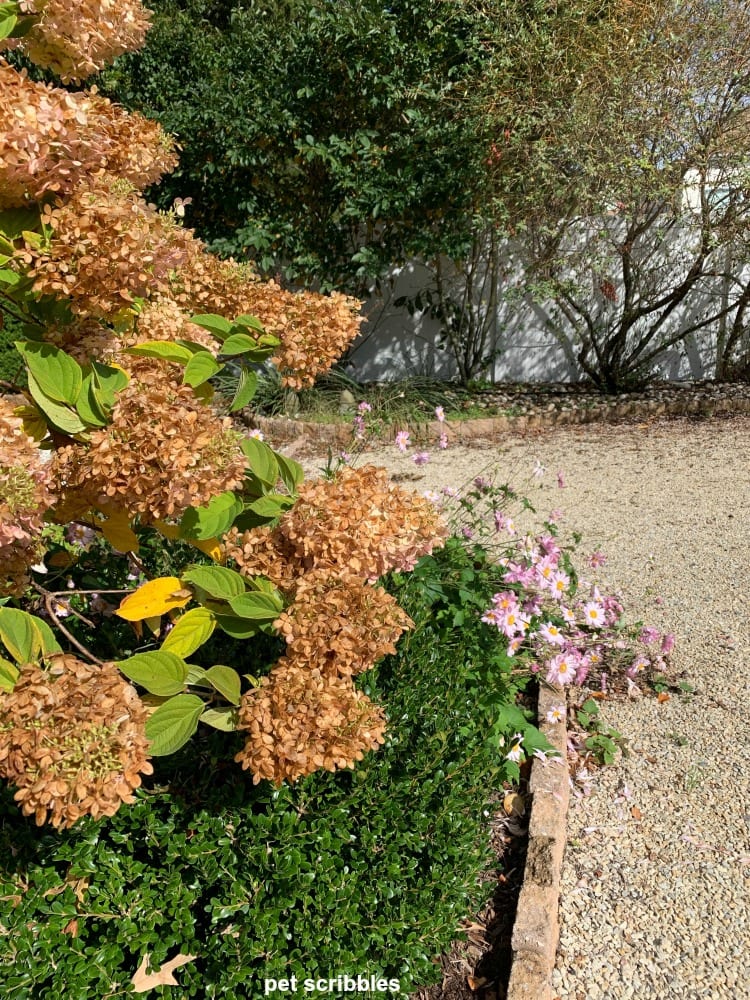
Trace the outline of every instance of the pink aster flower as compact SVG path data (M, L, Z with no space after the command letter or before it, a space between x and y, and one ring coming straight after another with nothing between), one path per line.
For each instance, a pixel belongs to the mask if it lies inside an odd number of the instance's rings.
M674 647L675 641L675 637L673 633L668 633L663 636L661 646L661 650L663 654L668 655Z
M553 622L544 622L539 629L539 634L544 640L552 645L563 646L566 640L565 637L558 627Z
M444 450L448 448L448 437L446 433L441 433L438 443L439 449Z
M429 453L424 451L418 452L413 455L413 460L414 464L420 467L428 463L430 458Z
M578 664L575 657L570 654L563 654L561 653L551 658L547 663L548 668L546 678L549 683L562 686L572 683L576 675Z
M565 705L553 705L546 714L546 721L550 723L556 723L564 721L566 717L566 709Z
M588 560L590 567L595 568L599 568L605 565L607 557L600 551L593 552Z
M557 472L557 482L558 488L564 488L565 486L564 474L561 470Z
M410 433L407 431L399 431L396 435L395 440L395 444L400 452L405 453L410 445Z
M435 416L438 422L444 422L445 418L444 408L441 406L437 406L435 409Z
M553 596L560 601L566 594L571 582L568 575L561 571L557 571L553 576L550 582L549 587Z
M648 645L658 641L661 637L661 634L659 630L651 626L647 626L642 629L639 637L641 642Z
M535 478L540 478L544 476L546 469L542 464L539 459L536 459L534 469L533 467L532 473Z
M594 628L601 628L606 624L605 617L605 611L602 605L594 601L590 601L584 605L582 611L584 621L590 626Z
M359 414L368 413L372 411L372 405L365 401L363 401L358 404L357 409Z
M264 441L264 434L259 428L255 428L250 430L247 434L248 438L253 438L260 441Z

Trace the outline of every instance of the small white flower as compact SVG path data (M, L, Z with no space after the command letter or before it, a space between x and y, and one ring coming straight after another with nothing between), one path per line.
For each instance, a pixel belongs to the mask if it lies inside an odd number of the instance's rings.
M549 723L556 723L564 721L566 717L566 707L563 705L553 705L546 714L546 721Z

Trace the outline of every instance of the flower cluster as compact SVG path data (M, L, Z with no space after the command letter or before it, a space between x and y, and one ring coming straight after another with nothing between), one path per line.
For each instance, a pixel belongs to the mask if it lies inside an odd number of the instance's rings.
M93 432L89 443L58 448L50 464L51 473L59 486L67 510L113 507L146 520L180 516L188 507L205 505L213 496L242 485L246 461L240 447L241 435L233 429L230 418L220 418L196 397L193 389L170 377L169 366L147 359L130 359L131 381L120 393L109 426Z
M285 780L294 781L314 771L353 767L367 751L375 749L384 742L385 720L382 709L375 705L346 678L337 677L306 665L300 665L283 658L259 685L243 696L239 713L240 727L248 733L247 743L234 759L252 772L254 784L266 778L280 784Z
M312 385L316 377L326 372L359 332L361 321L359 301L339 293L324 295L308 291L290 292L272 280L262 281L249 265L229 260L221 260L208 253L197 251L174 279L173 296L184 308L217 313L231 320L244 313L257 317L267 332L279 338L280 345L273 361L279 369L283 384L296 390Z
M0 596L20 596L28 582L28 569L42 558L43 549L40 537L44 513L53 503L48 469L43 466L39 450L34 441L24 433L21 419L13 415L13 408L9 401L0 396Z
M65 82L77 82L88 77L102 69L120 55L138 48L142 45L149 25L150 13L141 5L140 0L39 0L23 0L22 8L26 14L38 15L38 19L29 32L21 39L0 44L5 47L19 47L36 64L51 70Z
M36 240L26 238L14 258L33 281L35 294L69 299L71 311L80 316L115 317L137 297L146 297L168 291L170 274L187 261L195 241L190 232L180 227L173 217L159 213L149 205L124 181L104 176L81 186L66 200L60 199L43 209L42 222L50 231L49 239L38 245Z
M276 527L229 534L226 540L226 555L237 563L239 570L246 575L266 575L282 589L290 589L290 583L311 570L324 568L347 573L372 582L391 570L410 571L421 557L441 545L448 532L434 506L428 501L389 482L386 471L372 466L358 468L342 467L331 480L323 479L303 484L294 507L283 515Z
M0 208L21 207L31 201L41 201L47 194L68 195L89 177L106 173L126 180L139 189L153 183L177 164L172 141L157 124L136 113L129 113L96 94L70 93L63 89L34 82L0 58Z
M126 682L114 664L92 665L66 655L52 656L46 669L34 664L24 665L12 693L0 695L0 775L18 788L14 796L25 815L34 816L38 826L47 821L57 828L67 828L84 814L96 818L113 815L122 804L134 802L133 791L141 785L141 775L152 773L145 733L146 712L133 686Z
M316 570L303 576L297 586L294 600L274 624L287 643L289 656L299 665L307 664L324 672L350 676L366 670L385 655L395 653L395 644L402 633L413 626L413 622L399 606L393 597L380 588L371 586L358 579L326 570Z
M364 751L380 744L385 723L381 712L354 687L353 676L371 668L380 657L395 651L395 642L413 623L392 597L371 584L390 569L411 569L419 557L441 544L447 532L431 503L389 484L384 469L343 467L333 477L302 485L296 505L282 516L277 525L240 533L233 529L225 538L225 554L246 575L266 575L293 599L274 625L287 642L287 655L277 663L264 683L244 697L239 722L249 733L248 744L237 758L258 777L293 780L318 768L351 767ZM291 689L296 697L284 701ZM304 683L312 685L305 694Z
M644 629L632 645L617 630L624 609L615 596L602 593L598 586L576 578L566 563L563 551L554 535L543 533L535 537L515 535L512 551L500 560L507 589L494 594L491 607L482 615L482 621L495 627L508 640L507 653L513 656L522 649L531 653L537 670L543 670L548 682L557 685L584 684L593 668L601 673L607 659L616 652L630 681L647 668L657 672L665 669L664 656L671 650L672 636L663 637L653 628Z

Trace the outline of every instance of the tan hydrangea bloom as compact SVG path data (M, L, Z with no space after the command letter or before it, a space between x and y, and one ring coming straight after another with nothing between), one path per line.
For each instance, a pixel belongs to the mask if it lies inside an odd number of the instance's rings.
M152 773L145 730L146 712L133 686L126 682L113 663L89 665L69 655L50 657L50 666L45 669L35 664L24 665L13 692L0 694L0 775L17 788L15 798L25 815L34 817L38 825L48 822L59 828L69 827L85 814L97 818L113 815L123 803L132 803L142 775Z
M357 468L343 467L332 480L323 479L302 483L297 501L273 529L254 529L241 535L235 532L227 535L225 552L244 575L266 575L282 589L290 589L282 582L317 569L329 569L373 582L391 570L410 571L421 557L442 546L449 531L431 502L389 482L387 472L372 466ZM276 554L291 570L271 566Z
M218 494L241 486L247 461L240 448L241 434L233 429L231 418L221 418L197 398L192 388L179 383L181 369L152 360L128 358L131 382L120 392L108 427L92 432L90 443L58 448L49 466L65 504L82 497L89 507L102 508L113 507L146 520L178 517L190 506L203 506Z
M382 709L374 704L347 679L323 673L306 665L300 666L289 658L282 658L260 685L243 695L239 713L240 728L248 732L246 746L234 758L246 769L252 771L254 784L265 778L279 785L284 781L294 781L315 771L354 767L368 750L375 749L384 742L385 718Z
M99 71L123 53L136 50L142 46L150 23L150 13L141 4L139 0L38 0L24 0L22 6L26 13L39 14L39 20L27 35L20 39L0 42L0 48L19 47L37 65L50 69L65 83L80 81Z
M106 173L128 181L139 190L155 182L177 164L173 142L159 126L137 113L130 113L93 93L70 93L63 89L34 82L0 58L0 208L22 207L32 201L39 201L51 193L67 196L88 178Z
M80 316L115 317L137 297L146 298L168 290L171 272L181 267L194 250L195 240L191 232L179 226L174 218L160 213L146 203L126 182L103 177L80 186L66 199L44 207L42 219L52 232L48 245L38 247L28 240L16 254L16 263L32 277L34 293L68 300L72 311Z
M29 582L28 569L42 558L44 549L40 536L43 525L43 515L54 501L48 468L43 464L38 446L24 431L21 419L13 415L14 405L0 396L0 596L16 596L21 594Z
M230 320L244 313L257 316L267 332L279 337L281 343L274 360L280 370L284 384L296 389L311 385L317 376L327 371L358 334L362 319L359 313L361 302L339 293L328 295L305 291L289 292L273 281L262 281L249 265L219 259L208 253L198 253L177 276L173 295L183 307L198 312L216 313Z
M298 665L306 664L324 674L351 676L369 669L382 657L396 652L395 644L402 633L415 625L393 597L380 588L371 586L357 579L339 575L328 570L310 572L299 581L293 601L274 624L288 645L288 653Z

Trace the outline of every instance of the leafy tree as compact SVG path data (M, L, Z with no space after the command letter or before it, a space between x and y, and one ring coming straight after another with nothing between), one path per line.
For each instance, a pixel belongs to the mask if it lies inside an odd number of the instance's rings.
M376 1L329 3L324 0L292 0L286 3L213 3L206 0L156 0L154 24L144 49L123 59L102 80L105 89L127 105L157 119L183 148L180 165L158 196L164 208L177 196L190 201L185 219L221 254L252 258L267 274L281 270L288 278L308 284L357 290L391 264L412 256L461 255L470 244L483 164L473 121L455 114L456 105L476 80L487 57L479 30L484 18L465 4L410 0L388 4Z
M553 328L563 342L574 342L580 371L605 390L616 391L647 382L662 353L690 333L725 326L718 362L719 372L743 338L745 314L750 295L742 268L750 218L744 192L747 187L750 11L744 2L699 0L686 4L660 2L609 6L578 4L549 13L536 4L519 26L518 64L510 76L506 61L493 67L477 106L495 121L493 178L497 216L525 263L528 286L537 296L553 302ZM571 33L579 20L577 40ZM525 104L526 114L515 114Z

